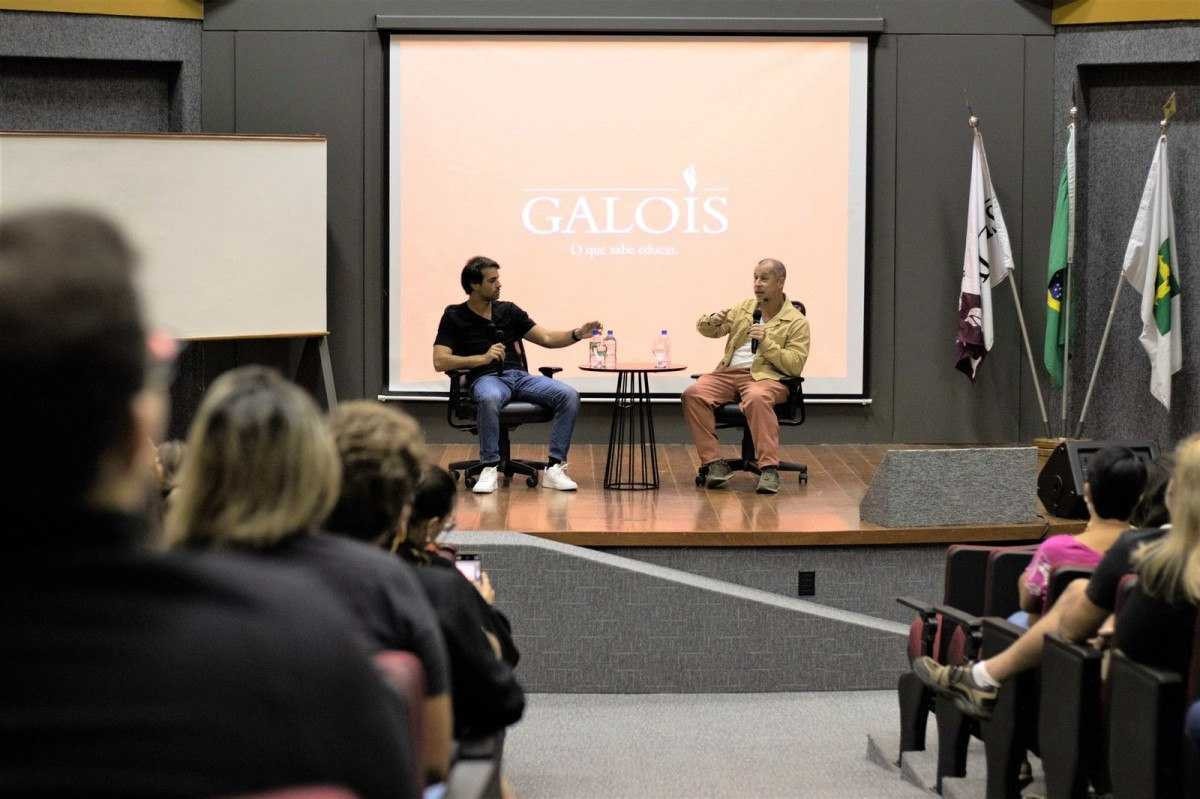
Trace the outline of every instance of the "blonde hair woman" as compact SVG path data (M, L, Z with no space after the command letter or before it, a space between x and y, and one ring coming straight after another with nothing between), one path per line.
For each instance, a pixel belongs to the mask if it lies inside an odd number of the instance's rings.
M1190 663L1197 604L1200 600L1200 436L1194 435L1179 443L1175 455L1175 470L1167 489L1167 502L1171 523L1162 537L1143 545L1133 556L1138 583L1125 602L1117 618L1114 642L1127 656L1145 665L1186 674Z
M233 549L251 552L306 571L325 584L359 626L360 634L372 650L410 650L421 660L426 672L425 741L422 763L427 778L441 779L449 768L451 717L447 656L436 617L412 571L395 558L367 544L320 532L320 527L337 502L341 485L341 460L326 422L309 395L274 371L261 367L242 367L222 375L210 388L191 427L183 472L167 518L167 539L176 546Z
M191 426L187 444L188 451L167 518L167 537L172 544L265 548L297 532L310 532L317 528L333 508L339 495L341 466L331 435L311 397L273 371L262 367L242 367L219 376L208 391Z
M1187 600L1193 603L1200 602L1200 499L1200 435L1193 435L1181 442L1176 449L1174 474L1167 488L1167 505L1171 522L1169 532L1162 538L1146 545L1134 556L1140 582L1150 594L1171 601Z

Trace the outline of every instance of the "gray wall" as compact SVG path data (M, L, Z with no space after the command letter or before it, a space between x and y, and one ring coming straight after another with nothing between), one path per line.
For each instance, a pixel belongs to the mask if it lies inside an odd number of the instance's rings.
M1055 59L1055 108L1068 108L1074 85L1079 106L1076 275L1079 301L1069 400L1077 417L1097 352L1158 134L1161 107L1171 91L1177 91L1179 112L1169 130L1169 154L1177 239L1176 260L1181 272L1184 367L1174 380L1171 413L1149 395L1149 362L1140 345L1139 295L1126 284L1122 290L1084 433L1097 438L1152 438L1165 447L1200 427L1200 374L1195 367L1200 354L1200 286L1195 277L1200 256L1200 23L1166 23L1142 26L1094 26L1059 29ZM1060 169L1066 140L1065 117L1056 118L1055 170Z
M200 23L195 21L0 11L0 129L165 132L196 132L200 130Z
M475 532L450 534L447 541L466 551L479 553L495 587L498 606L515 621L513 635L522 655L516 674L528 691L559 693L688 693L890 689L905 666L904 643L910 616L897 621L786 596L726 580L723 574L708 578L645 560L635 560L519 534Z
M884 17L885 30L872 47L868 270L868 359L869 407L814 406L806 426L788 432L788 440L959 442L1023 440L1038 432L1036 404L1020 359L1015 317L1007 297L999 300L998 344L974 386L953 369L952 343L961 263L970 146L963 92L967 91L984 125L995 182L1009 223L1026 308L1040 307L1053 184L1051 161L1053 33L1046 4L1024 0L797 0L793 2L649 0L645 2L560 0L409 0L229 0L207 3L204 30L203 129L216 132L317 132L330 137L330 345L340 396L373 396L383 388L383 321L386 40L374 28L374 14L454 15L510 21L513 16L581 15L635 28L649 17L762 18L780 21L806 17ZM445 428L440 404L410 404L434 441L468 441ZM607 408L587 405L575 440L606 441ZM687 440L675 408L664 406L658 420L660 441ZM521 430L518 439L539 440L544 430Z

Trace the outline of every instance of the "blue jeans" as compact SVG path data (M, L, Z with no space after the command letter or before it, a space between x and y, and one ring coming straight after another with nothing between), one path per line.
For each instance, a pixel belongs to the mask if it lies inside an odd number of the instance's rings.
M1200 752L1200 701L1192 704L1187 713L1185 721L1185 730L1188 737L1194 747Z
M509 400L530 402L555 411L550 432L549 457L562 461L566 460L580 404L578 392L568 384L539 375L535 376L518 369L506 369L500 374L485 374L476 379L472 386L476 407L481 463L494 464L500 460L500 432L499 411Z

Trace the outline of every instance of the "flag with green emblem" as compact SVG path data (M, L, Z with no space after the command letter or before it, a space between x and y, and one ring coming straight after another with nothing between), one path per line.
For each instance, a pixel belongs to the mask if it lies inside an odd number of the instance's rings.
M1170 187L1167 144L1167 137L1162 135L1158 142L1125 256L1122 276L1141 294L1140 313L1142 324L1140 340L1151 362L1150 392L1157 400L1169 410L1172 376L1182 368L1181 305L1179 271Z
M1069 304L1067 293L1069 274L1068 269L1073 262L1075 227L1075 124L1068 125L1068 139L1065 158L1060 178L1052 227L1048 263L1047 304L1043 362L1054 386L1061 387L1063 383L1064 362L1068 355L1066 351Z

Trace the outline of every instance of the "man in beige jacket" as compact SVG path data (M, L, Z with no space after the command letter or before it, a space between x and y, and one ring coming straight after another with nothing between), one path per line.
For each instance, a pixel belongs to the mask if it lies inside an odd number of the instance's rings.
M808 356L810 344L809 323L803 314L788 301L783 290L787 271L779 260L763 258L754 269L754 297L724 310L703 316L697 322L698 333L709 338L728 336L723 357L714 372L703 375L682 394L683 412L701 461L707 469L706 488L722 488L733 475L729 465L719 458L713 409L725 403L739 401L755 444L757 465L761 472L757 487L758 493L773 494L779 490L779 427L773 406L787 399L788 393L780 378L800 376ZM761 318L756 322L753 315L761 310Z

